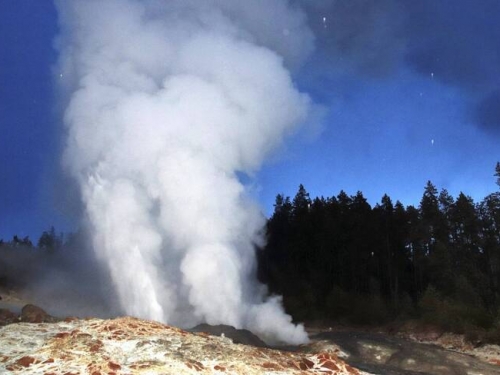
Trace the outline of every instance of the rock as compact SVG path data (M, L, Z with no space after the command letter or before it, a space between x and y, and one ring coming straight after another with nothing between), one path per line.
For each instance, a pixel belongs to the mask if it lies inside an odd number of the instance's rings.
M23 323L13 324L0 328L0 373L20 373L24 375L45 374L179 374L220 374L271 375L285 374L308 375L315 374L329 375L366 374L350 366L332 354L288 352L265 348L260 348L232 343L227 339L202 333L191 333L177 328L154 322L128 317L109 320L94 319L63 321L55 323L27 324Z
M18 315L14 313L7 309L0 309L0 326L2 326L13 323L17 321L18 321Z
M444 333L436 340L436 344L444 348L457 351L471 351L474 347L472 343L466 341L464 335L455 334L451 333Z
M35 305L27 304L22 308L20 317L20 321L30 323L54 322L58 319L48 314L41 308Z
M236 329L235 327L227 325L217 325L201 324L188 330L188 331L193 332L204 332L214 336L223 336L229 338L236 344L241 344L264 348L269 346L257 336L250 331L245 329Z
M425 324L415 321L410 321L402 325L398 330L399 334L403 336L406 334L406 336L413 340L421 342L433 342L437 340L445 333L443 329L437 326L430 324Z
M492 361L485 363L469 355L444 349L435 345L431 345L407 340L378 333L347 331L340 331L336 332L322 332L311 337L312 343L316 342L315 350L327 350L326 344L331 343L337 345L341 350L336 354L343 357L350 365L371 373L389 375L414 375L418 374L437 375L500 375L500 368L493 365Z

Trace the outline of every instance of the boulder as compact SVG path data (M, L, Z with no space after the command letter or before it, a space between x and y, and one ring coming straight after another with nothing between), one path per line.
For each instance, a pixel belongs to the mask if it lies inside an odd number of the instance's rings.
M20 321L23 322L32 323L53 322L57 321L57 319L48 314L41 308L35 305L27 304L22 309L20 317Z

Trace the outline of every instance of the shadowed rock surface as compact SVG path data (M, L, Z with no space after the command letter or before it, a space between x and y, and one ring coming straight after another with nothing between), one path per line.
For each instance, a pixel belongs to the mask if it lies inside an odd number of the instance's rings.
M469 355L444 349L435 345L423 344L381 334L363 332L341 331L339 332L324 332L313 335L311 339L316 343L315 350L320 350L328 344L335 344L343 352L340 356L353 366L365 371L378 374L395 374L411 375L415 374L444 375L500 375L500 366L484 363Z
M193 332L204 332L214 336L222 336L229 338L236 344L241 344L264 348L269 346L257 336L250 331L245 329L236 329L235 327L227 325L218 325L200 324L188 330L188 331Z

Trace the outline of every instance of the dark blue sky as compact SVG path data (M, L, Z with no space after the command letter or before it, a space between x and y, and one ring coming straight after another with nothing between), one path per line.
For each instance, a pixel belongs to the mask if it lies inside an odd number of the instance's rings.
M0 186L0 238L10 238L14 234L32 236L51 225L63 225L53 194L58 164L58 156L61 142L57 119L54 115L54 93L52 82L51 67L57 59L55 51L52 47L53 39L57 32L57 26L55 9L50 1L8 1L0 1L0 128L2 132L0 139L0 175L2 176Z
M317 50L295 78L300 88L309 93L324 112L322 124L305 127L287 142L286 147L275 154L251 183L253 192L269 214L277 192L293 196L301 182L312 195L333 196L343 189L350 195L361 189L373 206L386 193L405 204L418 204L427 180L431 180L439 189L446 188L455 196L462 191L478 200L497 189L493 175L495 163L500 160L500 45L500 4L497 0L455 1L352 0L304 2L311 28L315 31ZM60 164L61 146L64 140L60 114L56 109L56 96L51 69L57 58L53 43L58 31L56 12L50 0L1 0L0 5L0 169L0 238L9 239L14 234L29 235L35 242L41 232L53 225L59 230L71 230L75 227L79 198L72 185L62 175Z

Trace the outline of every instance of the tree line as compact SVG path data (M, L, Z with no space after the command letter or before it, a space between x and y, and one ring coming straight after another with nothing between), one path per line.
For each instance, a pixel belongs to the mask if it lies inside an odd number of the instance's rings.
M0 247L9 248L20 248L28 250L31 249L36 249L43 250L49 252L54 252L62 248L65 243L65 237L64 233L57 233L53 225L49 230L43 231L38 240L36 245L36 247L28 236L21 238L17 235L13 236L12 240L6 241L0 238ZM74 235L70 235L71 238Z
M335 320L353 323L382 323L395 318L421 317L442 325L449 329L461 331L470 326L492 328L500 314L500 191L492 193L478 203L462 192L454 199L445 188L440 191L429 180L418 207L406 206L386 195L373 208L360 191L351 197L342 190L337 196L311 198L302 184L293 198L280 194L276 197L274 212L267 223L267 245L258 251L258 273L260 280L269 286L270 292L282 295L286 309L296 320ZM495 174L500 188L500 163L496 163Z

